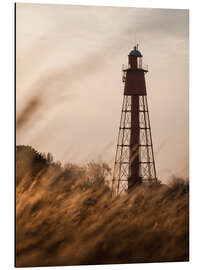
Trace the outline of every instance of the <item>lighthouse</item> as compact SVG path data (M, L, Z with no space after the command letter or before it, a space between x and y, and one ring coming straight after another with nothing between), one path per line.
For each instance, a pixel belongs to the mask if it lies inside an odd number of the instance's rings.
M114 194L119 194L126 191L129 192L138 185L145 183L153 183L157 181L153 148L150 122L145 79L145 75L148 71L148 67L142 64L142 60L143 56L136 45L128 54L128 64L123 66L122 70L123 72L122 80L124 84L124 91L120 122L118 138L116 149L115 161L114 165L112 185L112 190Z

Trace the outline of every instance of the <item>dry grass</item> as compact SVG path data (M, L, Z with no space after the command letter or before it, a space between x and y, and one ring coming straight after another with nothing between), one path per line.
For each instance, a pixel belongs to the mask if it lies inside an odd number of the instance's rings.
M150 187L142 186L138 188L128 196L123 196L112 199L109 188L105 185L105 178L108 171L108 166L94 163L84 168L68 164L64 170L59 164L49 163L45 159L35 158L36 153L32 155L24 152L30 153L34 150L27 151L26 148L18 147L16 169L17 178L16 185L16 266L46 266L92 264L151 262L178 261L189 261L189 184L180 179L176 179L168 186Z

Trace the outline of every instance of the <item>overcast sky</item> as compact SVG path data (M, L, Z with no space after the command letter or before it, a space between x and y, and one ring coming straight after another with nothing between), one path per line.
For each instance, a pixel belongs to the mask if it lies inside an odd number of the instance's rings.
M127 55L136 43L139 43L139 49L143 56L143 62L149 66L149 72L146 76L146 80L152 132L158 178L165 181L172 175L188 176L188 160L189 156L188 135L188 114L189 54L188 50L189 36L188 31L189 25L189 11L183 10L104 7L34 4L17 4L16 11L16 79L17 119L21 120L17 130L17 144L31 145L41 152L51 152L56 160L67 162L85 163L93 159L97 161L103 160L113 164L117 140L123 94L121 66L127 62ZM23 119L22 112L27 112L27 118Z

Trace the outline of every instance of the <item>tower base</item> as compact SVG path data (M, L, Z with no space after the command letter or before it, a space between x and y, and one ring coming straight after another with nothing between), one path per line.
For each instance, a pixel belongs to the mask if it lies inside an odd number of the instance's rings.
M133 191L135 187L136 189L136 187L141 185L142 183L142 178L141 177L137 178L129 177L128 180L128 193L132 191L132 189Z

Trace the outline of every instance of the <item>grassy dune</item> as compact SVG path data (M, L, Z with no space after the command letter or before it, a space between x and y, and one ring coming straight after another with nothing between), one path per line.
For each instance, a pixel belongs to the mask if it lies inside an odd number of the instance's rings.
M180 179L176 179L169 185L161 185L157 187L147 187L141 186L129 195L111 199L111 194L105 180L109 172L109 167L105 164L97 164L93 162L84 167L68 164L63 168L60 163L54 163L50 155L43 156L30 147L18 146L16 150L16 266L39 266L93 264L120 263L158 262L175 261L189 261L189 188L188 183Z

